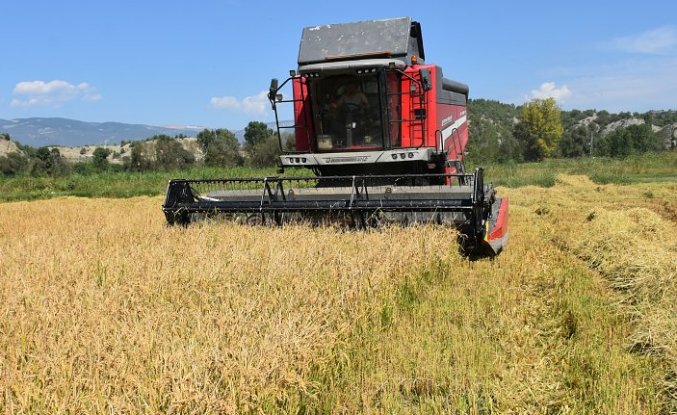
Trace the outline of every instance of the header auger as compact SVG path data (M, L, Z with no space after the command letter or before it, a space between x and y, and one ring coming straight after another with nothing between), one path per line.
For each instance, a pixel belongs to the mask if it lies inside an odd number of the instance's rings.
M467 174L463 160L468 140L467 103L469 88L464 84L444 78L440 67L426 63L420 24L407 18L310 27L303 29L297 67L282 84L276 78L271 81L269 96L275 115L281 151L280 168L306 168L315 174L311 177L277 177L206 180L170 180L163 210L170 224L187 224L196 217L223 214L245 217L247 222L281 224L295 219L317 223L338 220L358 228L395 222L400 224L433 223L458 228L463 249L470 255L494 255L501 251L508 238L508 200L497 196L492 185L485 184L482 168ZM279 110L284 104L292 107L294 120L290 126L279 121ZM292 89L291 97L285 97L280 92L285 86ZM292 132L293 140L287 141L284 132Z

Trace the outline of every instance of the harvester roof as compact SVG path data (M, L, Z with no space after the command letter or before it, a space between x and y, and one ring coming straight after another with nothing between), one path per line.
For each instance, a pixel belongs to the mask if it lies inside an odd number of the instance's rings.
M418 57L420 64L425 58L420 24L407 17L399 18L307 27L303 29L298 58L298 66L332 61L377 58L397 58L406 62L414 55Z

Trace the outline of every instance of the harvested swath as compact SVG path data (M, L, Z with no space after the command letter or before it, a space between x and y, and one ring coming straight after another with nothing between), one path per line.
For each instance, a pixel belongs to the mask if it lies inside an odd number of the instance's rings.
M584 176L558 175L556 187L548 189L527 188L515 190L524 203L532 207L535 216L548 228L547 233L555 244L573 253L606 278L612 287L620 291L624 299L620 309L633 316L635 330L628 340L630 349L635 352L658 355L666 360L669 368L665 376L667 386L664 391L673 401L671 408L677 408L677 231L674 215L677 204L674 199L677 183L655 183L631 186L611 185L597 185Z
M610 280L613 287L628 292L632 306L640 315L638 329L633 339L634 349L662 353L671 361L677 371L677 239L673 236L677 230L672 224L646 208L633 208L628 210L618 211L609 211L605 209L597 209L588 214L585 225L580 228L580 232L574 233L570 236L572 250Z
M345 232L336 229L299 226L276 228L239 226L229 223L199 225L185 229L164 227L159 198L116 200L69 198L49 201L0 205L0 372L0 407L9 412L180 412L184 413L244 412L258 408L303 407L301 400L312 401L315 387L310 373L324 370L333 349L338 348L355 321L380 310L381 303L405 275L414 275L441 261L460 264L453 231L440 228L395 228L369 232Z

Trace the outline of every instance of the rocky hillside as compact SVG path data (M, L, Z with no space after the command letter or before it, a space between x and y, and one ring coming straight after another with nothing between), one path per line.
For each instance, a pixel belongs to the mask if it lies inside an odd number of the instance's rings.
M5 138L5 136L0 136L0 156L5 156L10 153L22 153L22 152L14 141L10 140L9 137Z
M95 149L100 147L110 150L110 154L108 157L109 162L115 164L122 164L126 156L130 156L132 143L126 141L125 144L101 145L88 145L71 147L59 146L49 146L50 149L57 149L66 162L71 163L86 162L92 160ZM182 146L186 150L194 156L196 161L202 160L204 155L195 137L177 138L177 140ZM143 142L146 147L146 151L153 152L155 145L155 140L147 140Z
M470 122L470 136L469 153L471 158L477 161L502 161L513 159L519 147L512 134L514 123L515 125L521 107L492 100L478 99L470 101L468 110ZM673 110L663 111L651 111L644 113L612 113L602 110L572 110L560 112L566 136L579 127L585 127L587 134L593 134L597 137L604 137L619 129L637 125L651 124L651 129L664 143L666 149L677 147L677 111Z

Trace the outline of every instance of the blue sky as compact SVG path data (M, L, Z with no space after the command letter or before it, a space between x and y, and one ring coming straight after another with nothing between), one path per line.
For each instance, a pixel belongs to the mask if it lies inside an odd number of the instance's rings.
M677 2L673 0L635 2L575 0L553 3L540 1L480 2L428 1L304 1L275 2L228 0L182 1L5 1L0 2L0 39L0 118L63 117L91 121L114 121L160 125L194 125L240 129L250 120L270 121L274 118L262 93L272 77L284 78L295 65L300 34L304 26L392 17L410 16L422 23L427 62L443 66L445 76L469 84L472 98L487 98L518 104L535 97L555 96L563 108L594 108L615 111L643 111L651 109L677 109Z

